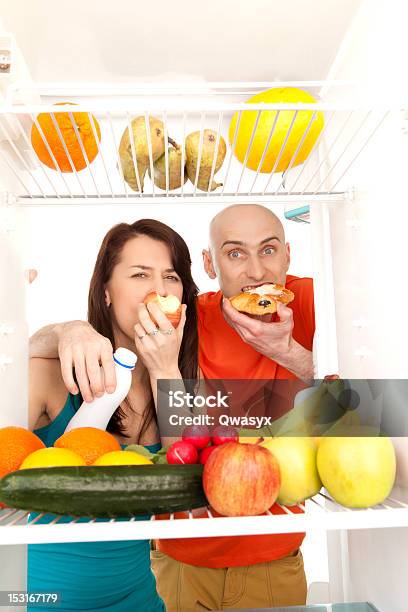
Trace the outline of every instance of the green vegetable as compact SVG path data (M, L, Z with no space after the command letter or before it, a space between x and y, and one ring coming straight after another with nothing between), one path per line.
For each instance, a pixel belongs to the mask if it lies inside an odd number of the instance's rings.
M204 506L207 502L202 486L202 465L189 465L97 466L59 467L19 470L11 473L0 479L0 501L13 508L65 515L95 517L121 517L133 515L156 514L181 511Z
M152 458L153 463L158 464L168 464L166 454L169 447L169 446L159 450Z
M128 451L134 452L140 455L144 456L149 459L152 460L154 456L148 449L141 445L133 444L126 447L125 450Z

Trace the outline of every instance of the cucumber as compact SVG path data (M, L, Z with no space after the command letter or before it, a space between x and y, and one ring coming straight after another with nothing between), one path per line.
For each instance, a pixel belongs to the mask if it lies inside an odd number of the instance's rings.
M203 466L198 464L174 465L157 465L52 467L21 470L10 473L0 480L0 501L13 508L79 517L106 518L125 517L135 515L157 514L181 511L208 505L202 486L202 478Z

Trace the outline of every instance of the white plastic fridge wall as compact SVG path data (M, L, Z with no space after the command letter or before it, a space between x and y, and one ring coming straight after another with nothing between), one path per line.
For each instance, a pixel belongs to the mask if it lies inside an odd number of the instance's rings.
M336 313L339 368L342 375L357 378L408 378L406 306L408 294L405 280L408 216L407 178L408 140L407 132L402 122L392 139L384 133L365 159L365 167L359 169L358 175L352 175L352 184L357 190L355 200L330 208L329 217ZM408 574L408 528L379 530L335 532L328 534L331 601L371 601L382 612L406 612L408 597L406 582ZM390 87L382 79L393 81L400 90L408 91L406 75L399 69L399 58L408 56L408 44L403 25L403 3L392 2L392 11L387 3L377 0L363 3L333 66L331 78L346 79L356 78L376 87L379 97L390 95ZM325 212L315 205L312 212L312 226ZM397 287L398 297L394 300L390 294L391 287Z
M1 391L0 406L2 424L11 423L27 427L27 391L28 387L27 366L27 330L24 295L25 291L21 256L24 240L24 229L23 214L14 207L0 206L0 321L7 322L7 327L0 328L0 387ZM26 572L21 569L26 567L26 546L4 546L0 553L0 591L26 590ZM0 178L0 192L2 187Z

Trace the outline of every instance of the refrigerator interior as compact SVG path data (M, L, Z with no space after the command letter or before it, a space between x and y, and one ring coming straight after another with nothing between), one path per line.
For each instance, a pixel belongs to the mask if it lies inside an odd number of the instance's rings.
M284 222L293 255L291 273L314 277L317 327L314 351L317 377L334 372L349 378L407 378L405 308L407 293L403 264L406 260L408 119L407 84L399 75L398 62L406 46L398 1L390 6L379 0L374 2L316 3L316 10L326 6L319 22L297 2L279 10L280 23L285 23L269 73L266 57L270 38L265 29L245 58L228 52L224 69L213 59L221 54L216 34L206 71L204 53L195 54L197 77L184 53L177 72L159 42L157 54L145 54L143 67L120 63L118 48L93 59L98 82L91 86L83 63L72 63L69 49L62 46L60 63L67 82L44 53L30 59L34 43L10 9L3 42L10 47L11 71L0 77L4 105L0 110L0 277L0 377L2 385L1 425L27 425L27 338L35 329L52 321L85 317L86 289L98 245L106 230L116 222L151 216L170 224L186 238L193 255L193 272L202 292L216 288L201 271L200 252L206 245L208 223L217 211L230 204L246 202L266 204L283 219L284 214L309 205L311 215L302 223ZM102 532L98 524L26 525L26 514L7 510L0 513L0 559L8 559L0 578L0 590L24 589L25 544L32 542L162 537L308 531L310 547L304 551L310 589L307 603L370 601L382 612L405 612L408 532L408 491L398 483L388 500L372 510L346 511L323 493L306 502L306 515L295 515L286 507L282 516L200 521L149 521L113 522ZM325 114L325 127L307 162L284 173L263 174L245 169L233 156L234 141L228 145L224 165L216 176L224 185L214 192L201 192L193 182L175 192L158 190L148 178L142 195L128 188L118 168L117 148L121 133L135 114L160 116L168 127L168 135L181 143L188 132L209 127L223 134L226 142L232 113L244 111L244 101L252 94L277 85L270 77L304 88L321 99L311 109ZM39 111L55 112L54 102L69 100L98 120L103 136L98 158L83 171L64 175L40 165L29 142L31 123ZM95 53L95 46L86 46L85 25L78 32L77 54ZM282 19L295 7L309 27L299 34L299 22ZM32 287L25 283L24 269L38 267L40 275ZM308 45L315 44L309 54L295 54L292 43ZM224 29L231 3L225 2L219 11ZM408 437L408 416L400 414L399 427ZM259 7L272 19L271 4L258 1ZM299 112L305 107L279 106L275 110ZM70 304L65 298L67 285L75 298ZM406 460L406 450L399 444L400 458ZM393 300L392 287L398 287L398 300ZM108 84L102 67L109 67ZM213 23L209 12L203 22ZM259 116L263 107L253 105ZM191 78L180 78L184 70Z

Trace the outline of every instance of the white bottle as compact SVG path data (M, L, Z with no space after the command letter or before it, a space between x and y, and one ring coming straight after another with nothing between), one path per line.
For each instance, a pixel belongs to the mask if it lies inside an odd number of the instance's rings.
M137 357L133 352L125 348L118 348L114 353L113 358L115 363L116 383L116 390L112 393L107 393L89 403L84 401L74 416L70 421L65 431L67 432L80 427L92 427L105 430L112 415L128 394L131 385L132 377L132 371L136 365Z

